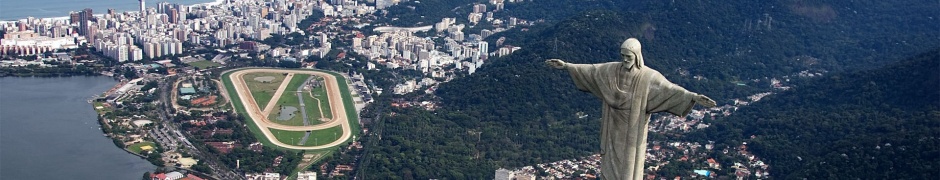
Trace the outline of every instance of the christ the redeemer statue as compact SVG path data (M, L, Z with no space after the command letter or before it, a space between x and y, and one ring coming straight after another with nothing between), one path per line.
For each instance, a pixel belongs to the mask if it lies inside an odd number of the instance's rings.
M597 64L575 64L567 63L559 59L550 59L545 62L550 66L557 69L566 69L569 73L578 89L592 94L602 100L601 150L601 179L608 180L638 180L643 179L646 150L647 128L651 113L666 112L679 116L687 116L695 103L708 107L714 107L717 103L706 96L689 91L669 81L657 71L645 66L639 41L634 38L629 38L621 46L621 52L622 62L612 62Z

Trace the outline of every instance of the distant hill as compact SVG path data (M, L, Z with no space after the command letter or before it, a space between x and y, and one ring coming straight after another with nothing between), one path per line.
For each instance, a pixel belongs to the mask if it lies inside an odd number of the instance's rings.
M796 90L770 96L755 104L741 108L732 116L718 120L713 127L688 137L704 140L715 140L722 144L734 146L746 141L751 150L771 165L771 176L787 179L867 179L931 179L940 169L940 73L940 49L936 49L878 69L836 74L802 83Z

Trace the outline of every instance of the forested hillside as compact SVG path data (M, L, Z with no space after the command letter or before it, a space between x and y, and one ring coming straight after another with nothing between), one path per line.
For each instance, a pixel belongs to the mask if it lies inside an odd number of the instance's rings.
M771 166L771 175L787 179L854 179L858 178L889 179L930 179L940 168L940 73L940 48L891 65L873 70L838 74L805 82L795 90L772 96L756 104L742 108L735 115L719 120L714 127L688 136L701 141L714 140L732 147L743 142L748 142L749 149L766 159Z
M796 71L811 69L835 71L880 65L940 46L940 18L936 12L940 2L924 0L893 2L870 0L840 1L836 0L811 1L799 0L765 1L647 1L643 0L629 1L601 0L597 1L538 1L534 3L507 4L507 10L499 13L530 20L543 19L549 21L567 19L586 10L604 9L619 12L634 21L620 28L641 39L645 53L654 55L652 60L657 61L661 60L672 61L661 65L671 68L681 67L693 74L701 74L709 78L725 80L743 80L786 75ZM541 41L551 41L553 37L541 37ZM508 39L509 44L513 44L513 39Z
M572 63L597 63L617 60L619 44L628 37L638 37L642 43L647 65L662 72L671 81L688 89L711 96L721 104L729 104L731 99L769 90L765 80L759 83L755 80L792 75L801 71L832 72L836 74L861 68L879 68L896 61L940 46L940 24L934 16L939 2L922 0L911 2L851 1L712 2L708 1L602 1L541 1L507 4L507 9L498 13L530 20L545 19L535 27L517 28L491 36L486 40L495 47L495 38L506 37L506 44L523 48L508 57L491 57L477 73L442 84L436 93L443 107L434 111L388 108L394 115L386 117L375 126L382 131L380 138L364 137L367 141L377 141L362 168L365 179L431 179L492 179L494 169L501 167L517 167L585 156L598 152L600 102L590 95L577 91L565 72L551 69L542 63L547 58L560 58ZM914 111L891 105L873 104L866 109L853 106L833 106L843 111L818 111L850 115L872 111L895 113L854 118L867 121L882 122L909 117L929 120L939 118L925 110ZM774 174L787 174L797 169L811 168L805 158L818 151L801 144L782 144L794 148L805 148L797 152L807 154L801 163L783 159L778 145L752 147L756 153L765 153L774 165ZM757 128L744 129L743 120L729 120L695 137L722 138L730 145L755 132ZM392 11L424 13L420 15L395 15L403 20L424 22L439 17L454 17L450 14L465 9L436 7L433 11L422 11L423 4ZM886 91L868 92L890 83L884 82L854 91L873 97L895 96ZM760 136L790 143L792 137L816 143L811 136L789 136L768 132L774 136ZM846 96L844 101L811 101L813 107L830 108L829 103L860 101ZM895 130L878 136L900 135L909 132L898 126L883 126ZM815 160L818 173L840 172L829 169L827 164ZM850 135L879 129L855 129ZM577 112L587 112L588 118L577 119ZM384 95L376 104L391 102ZM904 142L898 141L890 147L899 149ZM846 138L845 142L863 142L858 139ZM824 78L849 79L844 75ZM826 131L829 127L819 127L813 131ZM864 156L847 151L846 156ZM664 137L651 133L651 139ZM760 114L751 113L743 117L753 117ZM802 90L805 85L799 84L795 89ZM922 148L910 145L907 150ZM704 77L697 81L694 76Z
M655 55L653 60L664 60L661 65L671 68L679 67L693 75L702 75L711 79L744 81L766 77L778 77L804 70L843 71L848 69L867 68L880 65L940 46L940 17L936 13L936 7L940 7L940 2L925 0L894 2L871 0L842 1L834 0L811 1L801 0L724 2L718 1L594 0L572 1L526 1L518 3L506 3L505 9L494 12L495 16L508 16L541 23L539 28L550 27L557 23L588 11L606 10L619 13L630 21L625 24L610 23L595 27L586 26L584 30L601 29L616 29L620 36L638 37L643 44L645 53ZM457 18L459 23L464 23L466 13L470 11L470 3L485 3L489 1L459 0L406 1L383 12L392 25L406 26L431 25L445 18ZM533 39L510 38L520 33L519 28L487 38L491 45L495 46L495 39L506 36L508 44L519 46L527 42L550 41L542 44L581 44L573 41L557 40L552 36L524 37ZM585 38L609 38L596 35ZM464 32L470 35L481 32ZM537 46L534 48L546 48L550 46Z

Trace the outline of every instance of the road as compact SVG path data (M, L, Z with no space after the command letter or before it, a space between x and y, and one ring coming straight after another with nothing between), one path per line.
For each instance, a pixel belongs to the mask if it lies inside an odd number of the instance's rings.
M294 74L290 72L284 79L269 101L266 105L266 106L262 112L265 116L271 113L276 105L278 100L283 94L290 81L292 80Z
M170 146L178 148L185 148L193 155L198 158L201 158L200 163L206 163L213 171L212 175L214 175L213 179L244 179L244 177L239 175L234 171L221 163L215 155L210 155L206 153L208 150L204 148L198 148L192 145L178 129L179 127L175 124L171 118L170 113L174 112L171 99L169 94L173 93L173 86L167 83L171 83L175 84L177 77L170 77L159 83L160 97L163 106L160 111L159 116L162 121L156 122L162 124L162 128L156 128L151 132L157 140L163 143L164 147ZM184 143L178 143L175 141L183 141ZM179 144L179 147L175 146Z
M231 100L228 95L225 85L220 81L215 79L211 80L216 83L217 86L216 86L221 95L227 102L231 102Z
M303 93L302 91L304 87L306 87L310 80L314 78L315 77L309 76L304 82L301 86L298 86L296 94L299 102L303 120L304 126L308 126L309 125L308 116L306 112L306 108L303 97ZM305 141L306 137L306 135L304 139ZM322 113L321 111L321 115L322 117ZM300 142L304 142L303 140Z
M296 93L297 98L300 105L300 112L301 110L304 126L309 126L309 122L305 104L303 97L303 88L307 86L311 80L315 78L313 76L309 76L303 83L301 86L298 86ZM311 133L312 132L305 132L305 134L302 138L297 144L300 145L304 145ZM322 117L322 109L321 111L321 119ZM318 109L320 108L318 105Z
M235 88L237 97L230 97L240 99L250 119L258 126L262 133L269 141L278 146L292 149L305 150L310 150L323 149L340 145L351 137L352 132L346 112L341 92L339 89L340 84L335 76L324 72L304 70L276 69L246 69L233 72L229 76ZM323 77L325 86L333 117L334 118L325 123L311 126L292 126L279 124L275 123L267 118L267 114L262 110L252 96L243 75L250 73L266 72L295 74L296 73L313 75ZM342 134L336 141L317 146L297 146L284 143L277 140L269 128L274 129L293 131L305 131L320 130L334 127L341 126ZM281 85L270 102L276 102L280 98L279 94L286 90L286 85ZM274 104L269 103L267 106L271 108Z

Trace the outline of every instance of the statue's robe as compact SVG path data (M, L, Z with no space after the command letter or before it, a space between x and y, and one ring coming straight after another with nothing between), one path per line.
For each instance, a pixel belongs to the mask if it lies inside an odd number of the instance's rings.
M664 111L679 116L685 116L689 114L694 104L694 98L696 94L670 82L657 71L647 67L636 67L628 71L623 61L598 64L568 64L566 68L579 90L591 93L602 100L601 153L601 179L612 180L643 179L648 125L651 114Z

